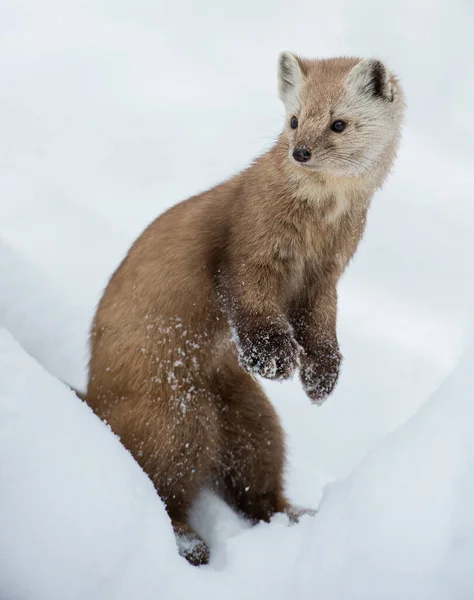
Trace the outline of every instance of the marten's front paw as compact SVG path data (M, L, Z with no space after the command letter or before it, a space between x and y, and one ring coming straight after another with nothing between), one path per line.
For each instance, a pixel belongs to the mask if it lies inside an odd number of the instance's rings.
M336 343L321 346L315 352L307 353L301 357L300 377L305 392L314 403L318 404L322 404L327 398L333 390L337 382L339 373L342 356Z
M291 377L298 365L300 347L289 331L282 329L260 328L255 330L250 334L244 333L239 335L237 342L239 354L239 361L243 369L251 373L257 374L265 378L275 380L283 380Z

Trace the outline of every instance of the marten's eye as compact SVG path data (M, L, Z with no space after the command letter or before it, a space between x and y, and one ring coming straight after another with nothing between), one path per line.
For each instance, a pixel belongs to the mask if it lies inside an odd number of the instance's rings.
M298 121L297 117L293 116L290 121L290 126L292 129L296 129L298 126Z
M331 126L332 131L339 133L343 131L345 129L346 125L347 124L343 121L341 120L337 120L333 122Z

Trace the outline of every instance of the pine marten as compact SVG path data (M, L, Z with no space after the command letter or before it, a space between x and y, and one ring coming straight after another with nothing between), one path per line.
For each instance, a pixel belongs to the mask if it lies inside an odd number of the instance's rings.
M375 59L343 58L308 60L284 51L278 59L279 94L287 111L284 129L275 145L242 172L210 190L181 202L156 219L138 238L111 279L101 299L92 328L90 370L86 401L100 417L106 420L151 479L171 518L181 553L193 564L205 564L209 558L208 547L187 522L187 511L202 486L211 486L252 521L269 520L274 513L292 511L284 492L285 441L280 421L255 376L284 381L297 371L309 399L319 404L331 393L337 381L341 358L336 333L337 283L363 235L370 198L382 184L394 160L399 141L404 109L403 93L398 82L383 63Z

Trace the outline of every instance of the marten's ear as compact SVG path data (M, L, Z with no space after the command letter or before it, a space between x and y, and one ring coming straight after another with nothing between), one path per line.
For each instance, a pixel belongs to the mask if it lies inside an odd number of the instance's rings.
M367 58L362 60L352 69L347 78L347 86L360 93L373 97L377 97L392 101L393 97L392 82L391 84L392 75L385 65L379 60L371 58Z
M285 105L286 109L288 113L296 113L299 109L299 97L301 88L304 78L304 73L302 64L296 55L290 52L287 51L280 53L278 61L278 86L279 96Z

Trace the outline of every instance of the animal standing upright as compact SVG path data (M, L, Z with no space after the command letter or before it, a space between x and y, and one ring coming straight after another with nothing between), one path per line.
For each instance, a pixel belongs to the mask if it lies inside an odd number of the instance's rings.
M306 60L286 51L279 56L279 93L286 109L285 127L275 145L244 171L208 191L180 203L161 215L142 233L112 277L99 304L91 334L91 355L87 402L100 417L105 418L153 482L168 511L183 555L195 565L208 562L208 547L187 522L187 512L202 485L211 486L251 520L269 520L274 513L292 510L284 494L285 443L278 417L254 375L283 381L298 369L304 390L315 403L323 402L337 381L341 358L336 333L337 283L363 235L370 199L383 182L396 156L404 109L404 99L398 81L380 60L352 58Z

